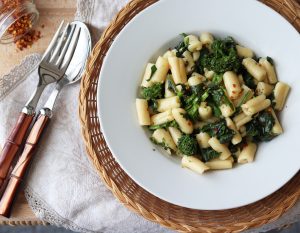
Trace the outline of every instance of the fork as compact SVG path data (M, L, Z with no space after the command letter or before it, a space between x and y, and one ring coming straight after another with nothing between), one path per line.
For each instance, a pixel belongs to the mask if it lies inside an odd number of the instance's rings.
M20 114L17 122L6 141L0 155L0 193L3 193L5 187L5 183L10 172L13 163L16 158L21 146L24 142L26 134L35 116L35 110L41 95L43 92L46 86L61 79L65 73L73 56L72 52L65 56L68 50L75 50L74 46L70 48L70 43L74 34L75 27L71 27L69 23L63 28L64 22L61 23L53 38L43 56L38 68L39 80L38 84L34 92Z

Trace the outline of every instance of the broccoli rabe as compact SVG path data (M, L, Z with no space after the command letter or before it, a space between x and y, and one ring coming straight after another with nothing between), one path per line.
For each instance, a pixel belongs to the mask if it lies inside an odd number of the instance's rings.
M274 109L276 105L276 100L274 94L274 92L271 93L271 94L267 96L267 99L270 99L271 103L271 105Z
M159 83L155 83L150 87L143 87L141 91L141 95L144 99L149 100L153 100L158 99L163 97L163 84Z
M211 148L204 148L206 149L201 149L201 153L202 159L204 162L207 162L211 160L219 157L220 155L220 153L216 151Z
M191 86L190 88L192 93L198 96L198 97L202 97L202 96L204 93L204 89L205 89L203 85L201 84L197 84L199 85Z
M180 98L184 108L186 111L189 119L190 119L193 121L199 120L199 113L198 109L203 98L204 90L203 85L199 85L201 84L194 86L193 86L188 90L183 86L182 85L183 89L180 91L177 90L177 93L176 93ZM171 84L171 85L175 86L172 84Z
M248 137L252 138L254 142L268 141L272 140L276 135L273 134L272 130L275 123L275 120L271 113L266 110L266 111L261 112L250 122L245 125L246 127L246 133Z
M222 114L219 107L224 104L228 105L229 106L234 110L235 110L233 105L225 93L225 92L224 88L214 84L211 84L207 89L204 94L206 94L206 98L205 100L210 107L212 108L214 116L219 118ZM202 101L204 101L203 98Z
M274 61L271 57L267 56L266 58L269 63L274 66Z
M150 137L150 140L156 145L161 146L164 150L172 152L172 149L169 147L165 141L165 139L162 140L162 142L158 142L157 140L152 137Z
M226 91L221 87L219 87L215 86L215 87L210 89L210 92L213 99L215 103L219 106L223 105L224 104L229 106L233 109L235 108L229 99L226 94Z
M223 75L218 74L214 74L213 79L212 77L212 82L216 85L218 85L222 83L223 79Z
M151 130L155 130L163 128L173 127L175 128L179 128L178 124L174 119L173 121L167 122L163 124L157 125L155 125L149 126L150 131Z
M215 123L211 123L206 125L201 128L201 132L205 132L209 134L212 137L217 137L217 138L222 144L230 142L235 134L235 131L227 127L226 120L224 120L224 119L220 121Z
M180 35L183 36L183 40L175 47L176 51L176 56L181 58L182 56L183 58L183 53L188 50L189 42L189 37L187 37L187 34L183 33Z
M156 99L152 99L148 101L149 109L151 112L152 113L158 113L157 108L158 110L158 103Z
M198 110L201 102L203 101L204 89L203 85L199 85L201 84L194 86L190 87L190 91L189 92L190 96L185 96L182 98L182 102L187 113L187 114L192 121L196 121L199 120L199 112Z
M253 95L251 90L247 92L242 96L242 98L237 107L239 108L251 98L249 97Z
M185 101L185 109L190 119L194 121L199 120L199 113L198 109L201 102L201 97L197 96L196 94L192 94L192 95L186 98Z
M185 155L189 156L197 154L199 150L198 149L198 145L197 140L193 137L189 135L183 135L178 141L178 148L181 153Z
M157 70L157 69L156 65L152 65L151 69L151 73L149 79L146 80L149 81L150 81L153 76Z
M255 83L255 79L250 75L252 74L249 74L245 68L242 68L241 71L242 77L243 75L243 80L246 86L247 86L252 89L256 89L257 84Z
M222 113L220 109L213 101L209 100L207 101L207 105L211 107L212 108L213 114L215 117L220 118L222 115Z
M195 63L196 64L195 67L195 71L200 74L204 74L204 68L207 68L203 65L206 65L202 61L208 57L210 53L209 49L205 48L203 48L200 53L200 57L199 58Z
M203 73L204 67L215 72L216 74L224 73L227 71L233 71L238 72L241 67L241 60L237 54L236 45L235 41L230 37L228 37L223 40L221 39L215 39L211 46L211 52L205 51L205 53L199 58L199 62L197 62L198 70L202 71Z
M168 87L169 91L174 92L172 93L177 94L179 92L176 86L176 85L173 80L172 75L168 75L167 78L166 82L168 83Z

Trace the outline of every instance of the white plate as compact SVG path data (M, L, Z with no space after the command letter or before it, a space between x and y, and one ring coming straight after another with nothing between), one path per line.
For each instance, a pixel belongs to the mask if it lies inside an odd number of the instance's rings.
M300 58L300 40L298 32L281 16L266 6L254 0L161 0L138 15L125 27L115 40L106 57L100 76L100 85L98 89L98 106L102 129L106 140L115 158L128 175L147 191L164 200L177 205L196 209L215 210L239 207L259 200L269 195L281 187L295 175L300 167L299 143L300 127L299 107L300 95L300 78L299 74ZM253 49L258 56L271 56L275 61L280 80L288 83L293 87L288 99L287 106L281 116L282 124L286 132L269 143L261 144L254 163L240 166L232 170L212 172L202 175L198 175L186 169L181 168L178 161L163 155L158 151L153 151L154 146L149 140L145 130L138 125L135 107L135 102L146 63L152 61L169 48L177 44L180 38L179 34L183 32L198 34L202 31L209 31L215 35L224 37L228 35L232 36L239 42Z

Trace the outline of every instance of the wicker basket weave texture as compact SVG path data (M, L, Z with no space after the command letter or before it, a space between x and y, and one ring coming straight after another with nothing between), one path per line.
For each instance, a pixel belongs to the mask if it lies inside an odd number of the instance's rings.
M83 137L85 141L88 154L96 169L106 185L121 202L130 209L147 219L158 223L172 229L183 232L207 232L211 233L216 232L240 232L247 229L262 226L262 225L276 220L296 203L300 195L300 172L291 181L278 191L270 196L262 200L250 205L230 210L212 211L204 211L185 208L168 203L154 196L143 189L139 186L122 170L113 157L108 147L100 130L101 128L97 112L97 88L101 69L104 58L114 39L126 24L139 12L156 2L158 0L132 0L126 7L122 9L103 34L101 38L94 48L91 56L88 62L87 68L81 83L80 102L79 114L81 119ZM291 0L263 0L263 2L276 10L285 17L300 31L300 6L295 2Z

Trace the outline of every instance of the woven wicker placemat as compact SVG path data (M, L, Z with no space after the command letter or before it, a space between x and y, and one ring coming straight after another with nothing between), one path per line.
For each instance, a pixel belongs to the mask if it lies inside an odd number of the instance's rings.
M184 232L239 232L268 223L277 219L295 204L300 195L300 172L287 184L282 188L270 196L262 200L250 205L230 210L212 211L204 211L185 208L168 203L147 192L135 183L121 168L116 162L109 149L100 130L100 124L97 109L97 88L103 60L114 39L126 24L138 13L159 0L132 0L126 7L122 9L103 34L101 38L94 48L88 62L87 68L81 83L80 100L80 107L79 112L81 120L83 136L88 154L99 174L107 186L119 200L122 203L130 209L147 219L158 223L172 229ZM300 31L300 7L296 1L288 0L281 1L277 0L263 0L263 2L277 11L285 17Z

